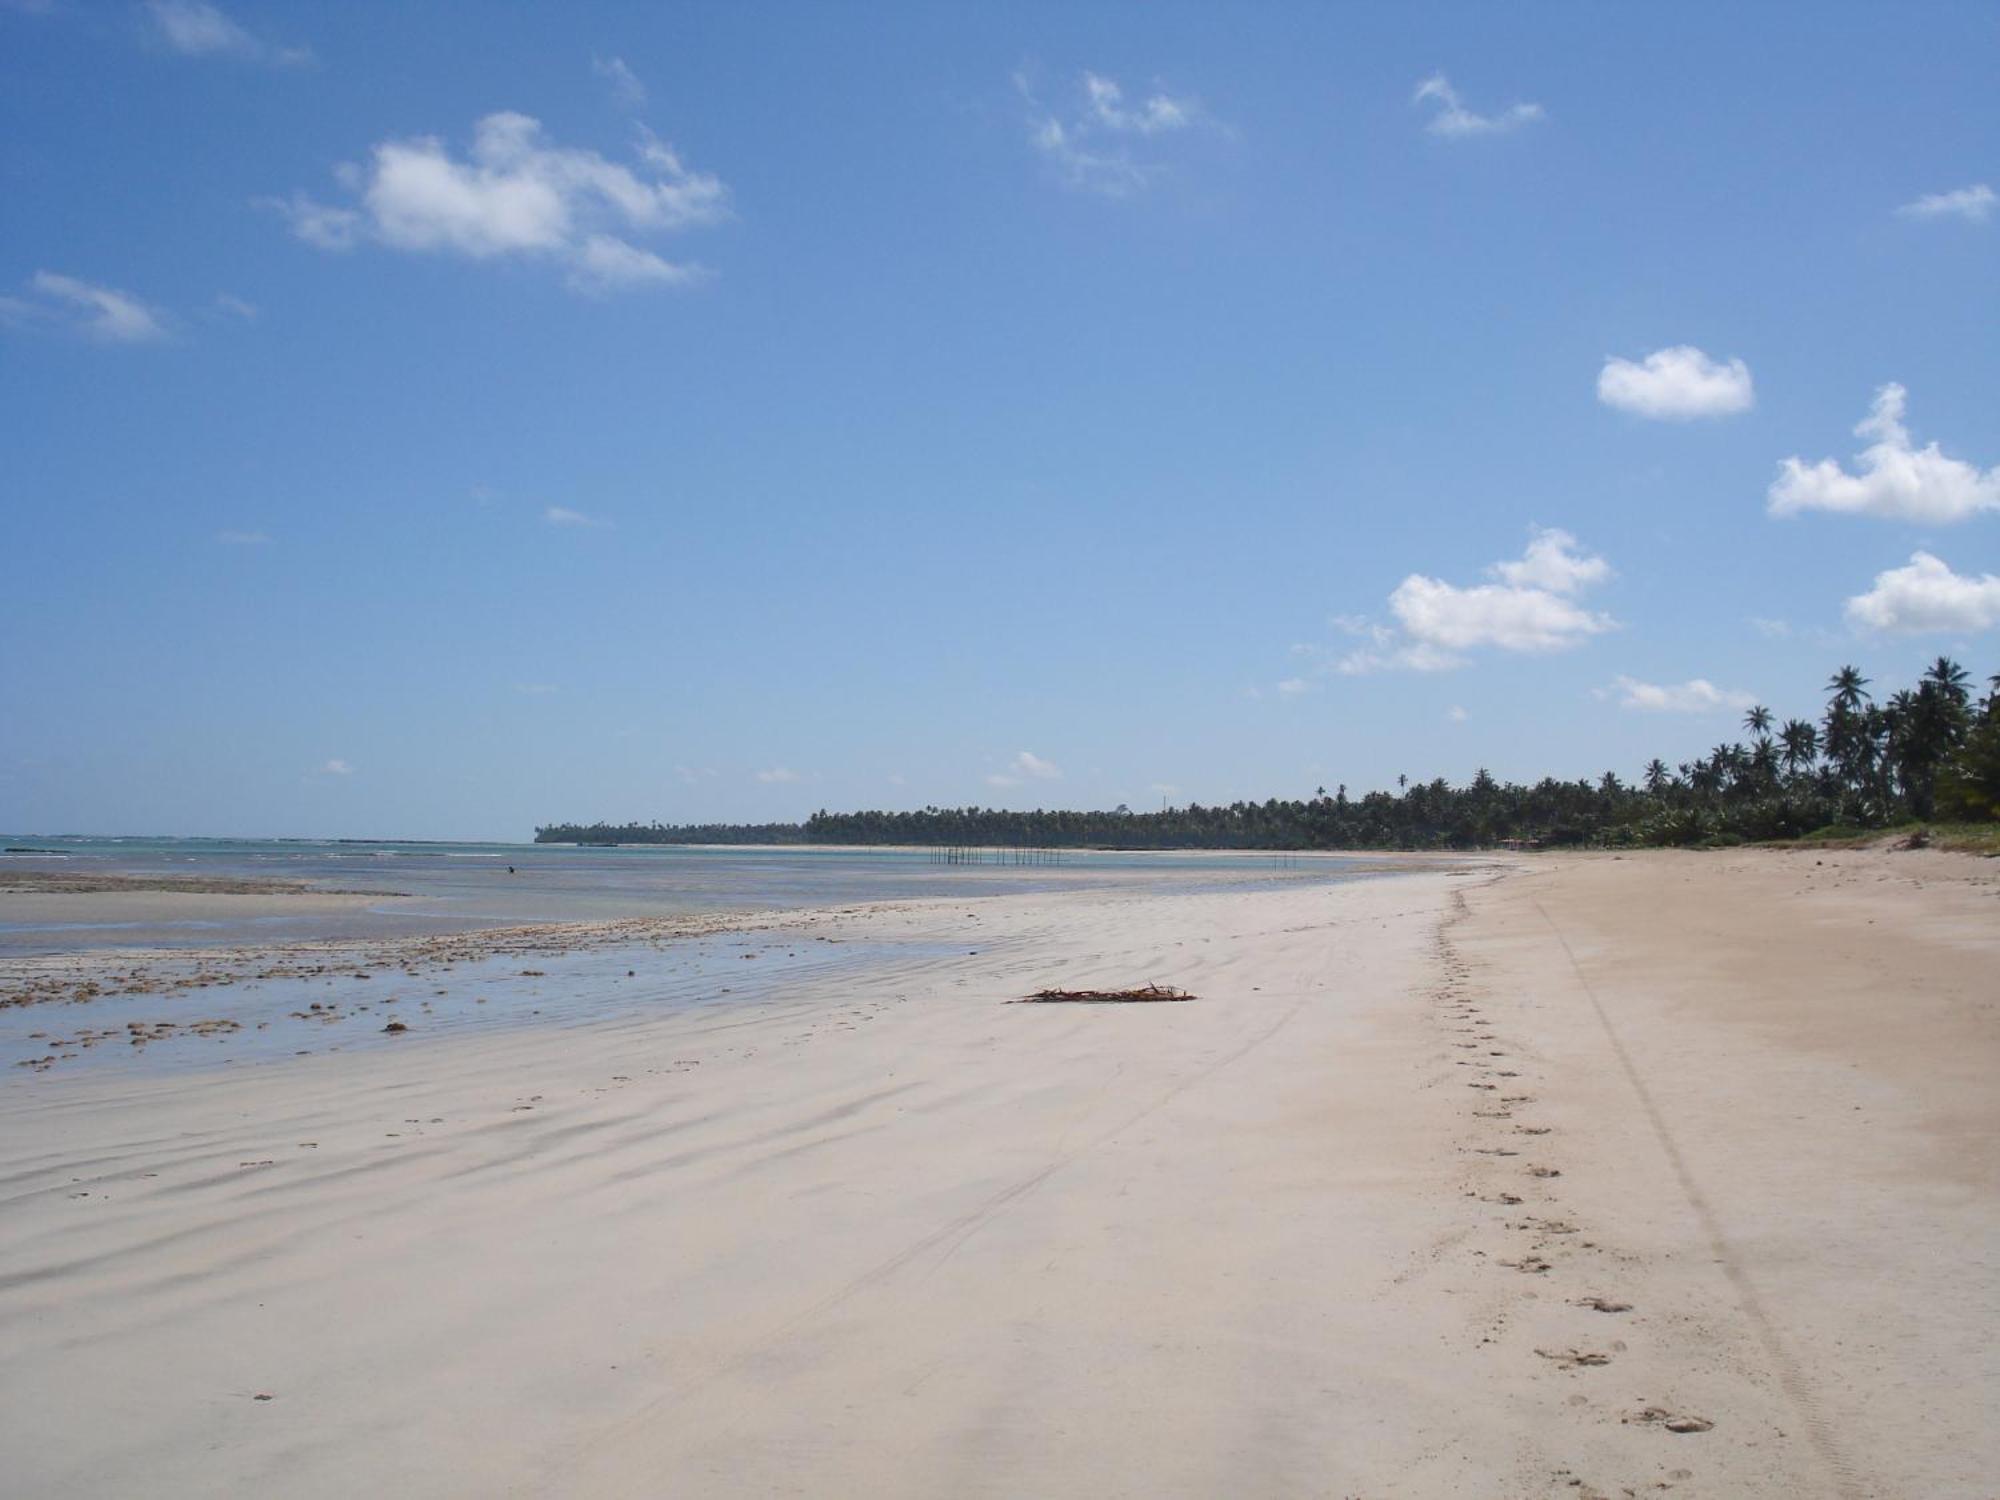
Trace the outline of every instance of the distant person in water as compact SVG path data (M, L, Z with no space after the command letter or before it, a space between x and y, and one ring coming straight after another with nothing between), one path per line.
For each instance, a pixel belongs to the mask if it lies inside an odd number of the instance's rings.
M515 868L511 865L508 868L508 873L513 876L516 872Z

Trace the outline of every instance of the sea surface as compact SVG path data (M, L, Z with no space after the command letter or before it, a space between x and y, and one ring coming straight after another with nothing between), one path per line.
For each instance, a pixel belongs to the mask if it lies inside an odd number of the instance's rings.
M314 938L361 942L527 924L752 913L902 899L1111 887L1207 890L1263 883L1345 881L1383 873L1382 862L1359 856L1063 851L1059 862L1018 864L1012 851L985 851L982 863L939 864L927 849L686 847L0 836L0 846L38 851L0 855L0 870L292 880L329 890L371 890L376 898L284 909L289 896L0 895L0 962L64 954L119 970L132 965L129 950L168 950L167 970L228 960L215 949L251 950ZM882 974L891 1001L965 955L961 944L838 940L792 931L725 931L664 941L650 938L564 951L562 939L530 960L504 953L411 971L392 964L179 989L166 984L70 1002L0 1008L0 1088L31 1088L42 1076L266 1064L329 1052L430 1045L441 1039L503 1028L634 1023L667 1011L811 1002L821 982L864 971Z
M328 938L394 937L546 922L597 921L851 905L869 901L987 895L1092 886L1166 885L1207 888L1270 880L1339 880L1380 872L1379 862L1353 856L1231 853L1061 851L1057 862L1019 863L1014 850L980 850L975 863L942 864L925 848L626 846L88 837L0 834L0 846L15 851L0 856L0 869L96 874L202 876L301 882L325 889L377 893L380 901L349 904L344 911L285 913L281 902L261 901L255 915L183 915L167 920L90 920L88 900L66 900L63 921L26 913L0 893L0 955L110 947L215 947Z

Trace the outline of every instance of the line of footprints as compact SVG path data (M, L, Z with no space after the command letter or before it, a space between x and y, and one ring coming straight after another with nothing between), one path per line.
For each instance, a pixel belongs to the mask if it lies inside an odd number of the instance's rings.
M1433 994L1439 1017L1445 1024L1457 1065L1470 1071L1466 1086L1477 1095L1470 1113L1481 1125L1472 1154L1495 1161L1522 1157L1552 1133L1550 1127L1516 1119L1516 1108L1534 1102L1489 1025L1470 988L1472 969L1453 943L1450 931L1470 916L1463 894L1454 892L1451 912L1439 923L1433 949L1444 979ZM1498 1263L1523 1275L1546 1276L1556 1268L1547 1253L1564 1239L1579 1249L1597 1249L1593 1241L1569 1238L1580 1233L1577 1226L1553 1215L1530 1213L1508 1221L1508 1228L1533 1237L1520 1257ZM1650 1405L1624 1416L1625 1423L1656 1427L1677 1435L1708 1432L1714 1424L1702 1416ZM1575 1370L1606 1366L1626 1345L1612 1340L1606 1348L1538 1348L1534 1353L1558 1369ZM1529 1181L1521 1185L1549 1206L1550 1191L1540 1186L1562 1176L1558 1167L1527 1158L1519 1168ZM1609 1316L1632 1312L1632 1304L1612 1296L1593 1294L1570 1298L1572 1305ZM1503 1186L1490 1192L1468 1189L1469 1195L1506 1208L1525 1207L1523 1195ZM1671 1477L1691 1477L1686 1470L1675 1470ZM1582 1490L1590 1488L1572 1478L1569 1483Z

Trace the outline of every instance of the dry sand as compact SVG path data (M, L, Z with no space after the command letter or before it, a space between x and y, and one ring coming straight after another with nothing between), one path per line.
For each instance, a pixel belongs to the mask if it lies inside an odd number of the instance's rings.
M1355 884L1199 894L1073 891L802 918L821 935L963 944L765 1003L589 1026L412 1039L391 1050L186 1073L17 1074L0 1087L0 1470L15 1495L1144 1496L1993 1496L2000 1179L2000 866L1948 855L1854 853L1556 857ZM1176 1005L1008 1005L1032 988L1180 984L1201 998Z

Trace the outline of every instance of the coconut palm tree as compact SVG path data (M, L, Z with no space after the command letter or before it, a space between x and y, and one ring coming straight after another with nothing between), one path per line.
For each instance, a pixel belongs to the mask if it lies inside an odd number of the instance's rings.
M1819 737L1815 726L1808 721L1795 718L1787 721L1780 730L1779 737L1785 769L1795 778L1802 768L1810 765L1816 756L1819 748Z
M1743 723L1745 728L1754 735L1761 736L1768 733L1774 720L1770 708L1759 704L1753 706L1747 711Z
M1827 690L1834 695L1833 702L1851 712L1856 711L1862 703L1870 701L1870 696L1865 690L1870 680L1862 676L1857 668L1847 665L1840 668L1827 684Z
M1922 680L1923 684L1932 686L1949 700L1962 707L1969 702L1969 675L1964 668L1949 658L1941 655L1926 671Z
M1648 793L1656 797L1661 796L1673 780L1665 763L1656 757L1649 762L1643 772L1644 784Z

